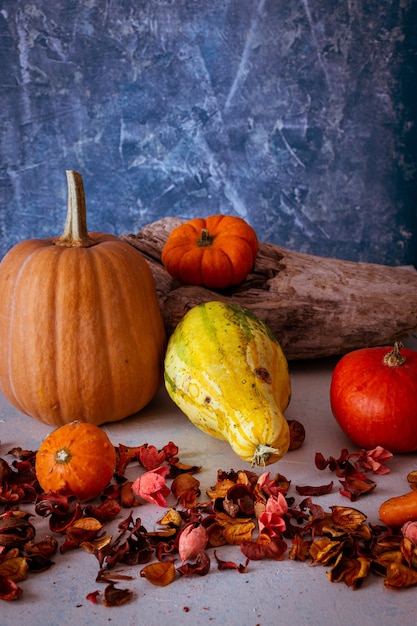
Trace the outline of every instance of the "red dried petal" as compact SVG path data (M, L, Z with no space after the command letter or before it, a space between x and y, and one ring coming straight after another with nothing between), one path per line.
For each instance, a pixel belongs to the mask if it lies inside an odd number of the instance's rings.
M0 599L5 601L16 600L22 595L23 591L18 585L9 578L4 576L0 575Z
M238 571L240 573L246 573L247 571L247 567L250 560L251 559L247 558L245 564L237 564L231 561L225 561L220 559L217 555L217 553L215 549L214 551L214 555L218 565L218 569L221 570L230 569L234 569Z
M251 560L261 560L266 559L281 560L288 547L286 542L282 539L275 537L266 543L252 542L244 542L240 544L241 551L245 556Z
M329 483L324 485L318 486L296 486L295 488L298 494L304 496L318 496L325 495L331 493L333 486L333 480Z

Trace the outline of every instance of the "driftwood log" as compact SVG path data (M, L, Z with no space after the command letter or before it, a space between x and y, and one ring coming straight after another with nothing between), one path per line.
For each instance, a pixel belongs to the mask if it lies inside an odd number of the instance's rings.
M413 268L402 268L325 258L291 251L276 245L261 242L254 269L244 283L228 291L214 291L198 286L184 286L174 281L161 264L161 252L171 230L184 221L178 218L168 217L144 227L139 233L122 235L122 239L140 251L151 266L168 337L187 311L198 303L219 300L247 307L268 325L280 343L288 360L315 358L342 354L361 347L391 344L406 337L417 330L417 271Z

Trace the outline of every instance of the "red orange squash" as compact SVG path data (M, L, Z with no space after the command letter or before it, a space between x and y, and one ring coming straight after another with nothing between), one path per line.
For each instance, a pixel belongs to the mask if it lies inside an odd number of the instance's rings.
M365 348L353 351L343 356L334 369L332 376L330 391L330 398L333 415L346 435L361 448L370 449L380 446L394 453L405 453L417 450L417 352L403 348L398 342L394 348L386 347Z

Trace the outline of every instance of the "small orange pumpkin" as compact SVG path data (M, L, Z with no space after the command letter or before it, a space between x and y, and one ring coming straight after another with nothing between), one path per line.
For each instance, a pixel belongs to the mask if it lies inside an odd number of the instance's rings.
M36 476L41 487L45 492L62 490L65 494L77 496L82 503L99 495L110 482L116 467L116 451L105 432L98 426L84 422L74 421L52 431L42 442L36 455L35 466Z
M241 283L247 276L254 264L258 250L258 241L255 231L243 218L218 214L205 218L195 218L175 228L170 234L162 252L161 259L166 269L173 278L183 283L193 285L202 285L208 288L221 289Z
M57 426L76 420L98 424L120 420L139 411L152 399L161 385L166 336L152 272L144 257L130 245L113 235L87 232L85 199L81 175L68 170L68 212L64 233L59 238L26 240L15 245L5 256L0 264L0 389L9 402L22 412L48 424Z

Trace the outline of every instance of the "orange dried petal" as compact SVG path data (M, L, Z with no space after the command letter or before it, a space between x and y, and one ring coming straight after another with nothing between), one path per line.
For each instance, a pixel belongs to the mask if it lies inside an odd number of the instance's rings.
M140 576L144 578L154 585L157 586L166 586L173 582L176 575L176 571L174 563L172 561L168 562L158 562L150 564L144 567L140 572Z

